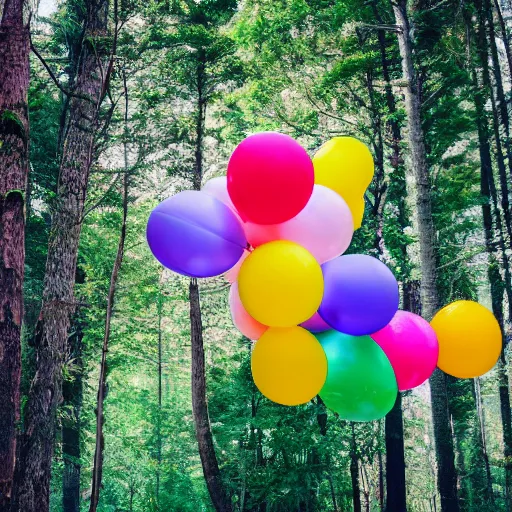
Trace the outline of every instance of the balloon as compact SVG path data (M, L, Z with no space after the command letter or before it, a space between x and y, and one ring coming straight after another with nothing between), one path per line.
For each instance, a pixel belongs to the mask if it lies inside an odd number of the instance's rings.
M439 354L439 347L436 334L428 322L419 316L409 312L399 310L387 326L370 336L381 347L388 358L394 370L399 390L404 391L417 387L427 380L436 368Z
M315 185L310 199L304 209L293 218L280 224L267 225L255 224L249 222L245 224L244 229L249 243L254 247L276 240L287 240L295 242L301 245L306 249L321 263L341 255L349 247L353 233L353 224L351 212L343 199L333 191L321 185Z
M324 384L327 374L327 364L326 357L322 348L315 337L303 328L295 326L286 328L269 328L256 343L251 358L251 366L254 382L262 394L271 400L283 405L297 405L306 403L316 396Z
M232 319L235 326L243 335L252 340L256 340L260 338L263 333L268 329L268 327L258 322L249 315L241 303L238 290L238 285L235 281L230 288L229 298L229 302Z
M431 325L436 333L439 343L439 354L438 367L446 373L459 378L473 378L483 375L493 368L499 358L502 347L502 335L500 327L494 315L486 308L476 302L462 300L451 303L440 310L431 321Z
M250 253L250 251L246 250L245 249L241 257L235 265L225 273L225 278L229 283L233 283L237 280L238 276L241 266L247 257Z
M373 177L374 171L374 165L372 156L367 146L357 139L350 137L336 137L323 144L313 158L315 177L315 183L323 185L333 190L345 199L352 213L356 230L361 225L361 221L364 211L364 202L362 198Z
M399 303L399 293L397 281L389 268L383 263L370 256L357 254L341 256L322 265L324 280L324 295L319 311L320 316L333 328L344 333L356 336L374 333L387 325L397 311Z
M320 316L317 311L313 316L301 324L299 325L302 327L313 333L317 333L332 329Z
M350 205L348 205L352 215L353 216L354 228L356 230L360 228L362 224L362 220L364 215L365 209L365 202L363 197L358 199L354 199Z
M275 327L284 327L295 326L311 317L318 308L322 299L323 287L322 271L319 265L311 254L305 249L299 245L288 241L275 241L258 247L246 258L240 270L238 279L240 296L242 303L249 314L263 324Z
M216 177L209 180L204 184L201 190L205 193L214 197L231 208L235 214L239 217L238 213L229 196L227 188L227 179L224 175L220 177Z
M392 408L395 402L397 393L397 385L392 366L381 348L368 336L355 337L332 330L316 335L323 348L327 358L328 371L327 378L319 394L326 406L339 414L342 419L353 421L372 421L384 417Z
M287 221L299 213L306 205L312 193L314 182L314 172L311 160L306 151L292 138L287 135L274 132L263 132L249 136L238 145L229 160L227 174L229 196L244 221L249 221L259 224L277 224Z
M166 267L180 274L192 277L209 277L218 275L233 267L240 258L247 244L242 227L231 209L213 197L203 192L188 190L162 201L152 212L147 223L147 240L150 248L157 260Z

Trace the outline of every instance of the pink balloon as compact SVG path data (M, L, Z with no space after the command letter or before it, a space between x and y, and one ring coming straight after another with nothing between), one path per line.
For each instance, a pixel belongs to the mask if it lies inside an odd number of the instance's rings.
M232 284L233 283L237 280L239 272L243 262L247 258L250 253L250 251L246 250L245 249L241 257L235 265L224 274L225 279L230 283Z
M387 326L370 336L383 350L387 356L394 370L399 390L403 391L411 389L420 385L428 379L436 368L439 354L439 347L436 334L428 322L419 316L409 312L399 310Z
M227 179L225 175L220 177L216 177L209 180L202 186L202 191L209 195L214 197L228 206L236 213L239 218L239 214L229 196L227 188Z
M237 282L234 282L230 289L229 298L229 302L232 319L235 326L243 335L252 340L256 340L260 338L263 333L268 329L268 327L260 323L249 315L243 306L239 297L238 286Z
M303 210L293 218L280 224L262 225L248 222L244 224L246 236L251 245L255 247L274 240L287 240L298 243L312 253L319 263L323 263L340 255L349 247L354 230L353 219L349 208L345 201L335 192L328 188L321 185L314 185L312 196Z
M318 333L326 331L332 329L320 316L317 311L314 315L300 325L302 327L313 333Z

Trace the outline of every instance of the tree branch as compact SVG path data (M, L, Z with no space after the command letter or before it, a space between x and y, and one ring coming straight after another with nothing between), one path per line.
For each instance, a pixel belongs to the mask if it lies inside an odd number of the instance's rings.
M61 92L65 95L69 97L73 97L87 101L93 103L92 99L86 96L82 95L76 94L65 89L58 80L45 60L39 52L35 47L32 41L31 35L29 35L30 41L30 49L36 56L42 64L48 73L52 80Z

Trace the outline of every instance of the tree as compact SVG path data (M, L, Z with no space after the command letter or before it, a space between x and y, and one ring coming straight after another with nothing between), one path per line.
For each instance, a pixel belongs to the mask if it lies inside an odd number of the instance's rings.
M79 46L80 52L76 78L69 107L69 118L63 139L63 147L57 191L57 204L53 213L44 283L43 302L36 330L36 373L31 385L26 408L23 431L20 437L19 457L17 461L13 501L15 509L31 512L48 510L51 465L54 443L56 413L62 391L62 369L67 349L67 339L71 315L76 306L73 290L75 279L77 254L90 170L95 157L94 148L99 119L100 106L106 93L109 70L103 72L105 46L103 45L107 27L107 5L105 1L98 5L94 2L86 2L83 17L83 34ZM101 40L99 51L96 44Z
M431 201L431 186L421 119L420 85L414 65L410 21L407 9L407 0L402 0L392 6L399 29L397 33L402 61L403 77L406 84L404 88L411 164L414 171L420 248L421 290L422 314L427 320L431 320L439 305L436 278L436 240ZM437 368L430 380L433 419L438 467L438 484L443 512L458 511L457 484L454 457L453 439L451 435L445 375Z
M96 437L93 472L92 479L92 487L90 508L90 512L96 512L99 502L103 468L104 437L103 433L104 415L104 402L106 394L107 364L107 355L109 346L111 325L116 287L119 273L123 260L126 235L126 231L128 208L128 194L129 178L127 141L125 141L124 153L125 163L123 182L123 213L118 248L112 271L108 294L105 324L105 331L102 351L98 389L96 412ZM128 97L128 93L126 85L126 76L124 76L125 90L125 138L127 135Z
M2 355L0 359L0 509L4 509L10 502L16 453L16 425L20 417L21 341L21 329L23 317L23 290L25 251L25 199L29 162L28 153L29 145L28 94L29 80L29 29L24 19L23 12L25 4L24 0L5 0L0 22L0 251L0 351Z

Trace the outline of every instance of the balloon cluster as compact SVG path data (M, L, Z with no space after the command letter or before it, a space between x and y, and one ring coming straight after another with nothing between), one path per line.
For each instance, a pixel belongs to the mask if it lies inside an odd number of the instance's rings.
M229 299L234 325L247 337L257 341L252 352L251 367L255 384L267 398L283 405L301 405L319 394L326 405L346 420L369 421L383 417L393 406L398 392L419 386L428 379L437 366L449 374L462 378L480 376L493 367L501 351L501 334L497 321L487 309L472 301L457 301L440 310L430 324L418 315L399 310L399 286L391 270L379 260L364 254L343 255L350 245L354 230L360 227L364 211L364 194L373 177L373 159L367 147L355 138L336 137L322 146L313 158L291 137L273 132L263 132L248 137L237 146L230 159L226 177L215 178L207 182L201 191L184 191L166 200L153 210L147 225L148 243L155 256L164 266L183 275L194 277L207 277L224 274L231 284Z

